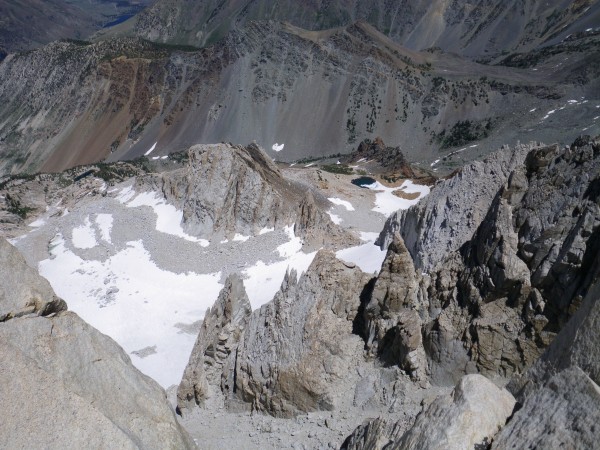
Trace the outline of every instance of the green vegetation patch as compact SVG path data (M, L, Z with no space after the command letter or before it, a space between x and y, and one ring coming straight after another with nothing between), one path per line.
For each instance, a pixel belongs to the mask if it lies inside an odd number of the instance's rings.
M322 165L321 168L325 171L336 174L339 174L350 175L354 173L353 169L348 166L344 164L331 164L329 165Z
M433 138L440 144L441 148L447 148L461 146L488 137L493 127L493 123L492 119L487 119L482 121L471 121L469 120L459 121L448 130L443 130L438 134Z

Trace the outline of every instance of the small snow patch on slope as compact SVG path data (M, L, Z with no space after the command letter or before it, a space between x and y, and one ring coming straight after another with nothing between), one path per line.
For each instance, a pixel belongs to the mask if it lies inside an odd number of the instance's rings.
M342 218L334 214L330 211L327 211L327 212L330 217L332 222L337 225L341 224L343 220Z
M366 243L361 245L341 250L336 252L336 257L341 260L354 263L365 273L378 273L384 260L386 255L386 251L383 251L374 243L380 233L365 232L361 232L361 240L366 241Z
M180 237L189 241L196 242L203 246L208 246L209 242L207 240L194 237L185 233L181 226L181 222L183 218L183 212L172 205L168 204L154 192L145 192L139 194L131 200L123 202L129 207L149 206L153 209L157 217L156 226L157 231ZM117 198L120 199L124 194L122 191Z
M287 271L292 269L296 270L299 276L308 269L317 252L307 253L302 252L302 242L300 238L295 236L292 225L284 229L291 241L279 246L276 251L285 260L267 264L260 260L253 265L242 272L244 279L244 285L251 304L253 309L257 309L264 304L271 301L281 286L283 280Z
M99 228L102 239L108 243L111 243L111 233L113 222L113 216L110 214L97 214L95 220L96 223Z
M427 186L414 184L411 180L406 180L399 188L390 188L385 186L378 182L368 185L362 186L376 191L375 208L372 210L388 216L400 209L406 209L415 204L422 198L430 193L430 188ZM408 199L402 198L394 194L395 190L407 194L419 194L413 199Z
M144 153L144 156L147 156L154 151L155 147L156 149L157 142L155 142L151 147L149 150Z
M332 197L327 199L333 204L345 207L347 211L354 211L355 209L351 203L347 201L343 200L339 198Z
M285 144L282 143L282 144L275 143L272 147L272 150L278 152L282 150L283 150Z

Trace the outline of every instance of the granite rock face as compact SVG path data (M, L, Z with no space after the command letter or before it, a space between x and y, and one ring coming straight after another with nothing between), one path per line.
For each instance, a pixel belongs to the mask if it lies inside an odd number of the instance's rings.
M362 358L362 340L352 333L353 323L360 305L360 293L370 279L357 268L350 268L336 258L334 254L326 251L319 251L306 273L297 280L295 272L288 274L274 300L253 313L245 329L235 357L235 389L229 392L230 402L243 402L256 411L263 411L276 416L289 417L301 412L335 409L336 396L348 379L348 375Z
M388 174L392 174L398 178L416 179L417 174L404 155L400 147L394 147L386 146L382 139L378 137L372 141L368 139L363 140L355 151L342 159L346 163L355 163L359 161L373 161L377 164L369 166L370 171L374 169Z
M56 296L47 280L39 276L37 272L26 264L21 254L8 242L4 239L0 239L0 279L2 283L0 287L0 323L17 317L34 314L44 316L66 310L67 306L64 301Z
M149 183L155 188L162 191L166 199L183 210L182 226L190 234L204 238L231 238L236 234L248 236L258 234L263 228L279 228L295 225L294 231L310 243L321 245L338 237L355 240L351 235L332 223L325 211L331 205L324 196L307 185L285 178L267 154L254 143L245 147L226 144L192 146L188 151L189 162L185 168L158 175L148 176L138 182L138 189L144 189L144 185Z
M201 404L211 394L210 386L220 386L222 373L225 378L224 381L227 385L227 371L223 371L225 362L231 353L236 349L243 330L252 311L242 280L234 274L228 277L214 305L205 316L196 342L177 392L178 406L180 410L195 404Z
M412 428L402 437L397 448L409 450L416 449L469 449L483 443L489 443L493 437L506 422L507 418L511 415L515 404L515 399L507 390L498 388L486 378L480 375L468 375L463 377L450 395L438 397L427 409L418 416Z
M447 180L440 181L426 198L414 207L394 213L388 220L378 240L383 249L391 243L395 232L399 232L412 256L417 269L428 271L433 269L450 253L460 248L473 234L484 218L497 192L506 181L514 168L522 164L527 153L534 146L528 145L511 149L505 148L492 154L485 161L476 161L464 167L454 176Z
M466 373L478 371L488 376L508 378L532 365L579 306L591 283L590 270L597 261L600 243L600 214L598 180L600 169L600 144L597 139L583 137L564 150L556 146L520 146L513 150L503 149L491 157L486 164L474 163L452 178L439 184L423 202L391 218L380 238L380 243L392 242L394 229L400 234L413 258L419 284L415 305L420 305L423 341L432 381L449 385ZM377 283L398 289L398 285L384 279L389 276L383 270ZM390 348L378 350L390 353L401 347L392 343ZM377 333L384 334L393 327L390 323Z
M515 403L514 397L505 389L500 389L482 375L468 375L463 377L451 393L437 398L418 415L412 427L402 435L400 424L380 418L371 421L359 427L346 440L342 448L348 450L414 450L423 450L444 449L453 450L477 448L481 445L487 445L506 422L507 418L512 414Z
M4 319L0 326L0 394L3 400L0 406L0 413L4 421L2 445L8 448L134 448L163 449L195 448L194 443L179 425L163 391L158 384L134 368L128 356L114 341L88 325L75 314L67 311L65 303L56 297L48 283L35 274L15 249L2 240L0 257L2 270L10 270L11 277L2 277L3 294L0 298ZM28 283L29 289L15 283Z
M598 407L600 399L600 360L599 356L600 340L600 262L597 257L594 267L589 274L594 280L579 309L536 363L522 376L513 378L509 387L515 394L522 406L494 441L493 449L532 447L543 448L595 448L600 438L600 430L597 425L600 420L600 411Z
M364 308L364 316L366 345L370 352L376 355L386 364L397 365L409 373L416 379L425 379L427 374L427 361L423 345L421 332L422 322L420 314L423 308L418 304L418 278L411 258L400 236L396 234L389 248L380 272L375 283L369 301Z

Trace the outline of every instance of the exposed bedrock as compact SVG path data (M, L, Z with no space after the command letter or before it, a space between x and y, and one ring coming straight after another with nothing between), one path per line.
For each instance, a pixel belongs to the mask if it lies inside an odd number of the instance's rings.
M363 343L359 337L352 334L353 322L360 305L360 293L370 278L356 267L350 268L336 258L334 254L326 251L319 251L306 273L297 280L295 272L289 273L274 300L253 313L243 334L235 359L235 390L230 391L230 398L250 405L255 410L268 412L273 415L287 417L299 412L335 409L336 394L343 391L343 385L353 381L348 376L363 358Z
M338 238L349 239L351 243L357 239L331 222L325 210L332 205L323 195L310 186L285 178L269 156L254 143L245 147L228 144L194 145L188 150L189 161L185 168L161 174L149 175L138 182L139 190L149 183L163 193L166 199L183 210L183 227L190 234L204 238L223 237L232 238L236 233L247 236L258 234L263 228L279 228L295 225L294 232L314 245L332 244Z
M211 389L219 390L222 376L224 377L223 383L227 385L233 381L226 378L230 371L223 369L230 354L236 350L243 330L247 323L252 311L242 280L236 274L232 274L227 279L213 307L206 313L197 339L177 393L178 406L180 410L187 408L196 404L201 405L211 394Z
M170 449L195 448L194 443L179 425L163 391L157 383L134 368L129 357L113 340L94 329L73 313L66 310L65 302L57 298L47 281L35 274L15 248L5 241L0 240L0 267L2 283L0 303L3 319L0 323L0 394L3 400L0 404L0 414L3 419L2 447L11 448L53 448L76 449L83 448Z
M485 165L472 164L450 179L442 182L418 205L391 218L380 238L381 243L395 242L390 251L399 247L393 233L396 229L403 239L414 263L414 270L408 260L396 267L396 282L389 274L389 260L385 265L375 285L382 291L401 292L412 299L412 310L420 311L423 344L429 364L429 371L434 382L446 384L454 383L465 373L478 371L488 376L508 378L532 365L579 306L590 285L590 269L597 261L600 245L600 208L599 203L600 145L597 139L582 137L567 148L553 146L521 146L514 150L503 149L491 157ZM398 303L375 320L380 322L377 336L392 332L396 322L381 326L383 318L401 312L405 306ZM403 347L389 343L391 347L378 349L379 354L392 353ZM411 269L415 271L419 286L414 286Z

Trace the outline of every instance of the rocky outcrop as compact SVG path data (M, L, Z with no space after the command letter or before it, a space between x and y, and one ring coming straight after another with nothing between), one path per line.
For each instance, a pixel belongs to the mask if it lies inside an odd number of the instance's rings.
M183 206L183 226L191 234L207 238L215 234L221 234L232 237L235 232L245 235L255 235L263 228L281 227L290 223L293 219L292 202L300 198L302 190L297 186L288 187L277 167L268 156L254 143L246 147L217 144L195 146L189 149L189 165L180 179L178 174L170 178L176 181L166 185L164 189L167 196Z
M418 416L412 428L404 434L396 448L407 449L466 449L488 444L505 423L508 417L512 414L516 399L506 390L497 388L491 381L480 375L468 375L463 377L450 395L438 397L429 407Z
M383 248L388 248L396 231L401 234L417 268L426 271L432 270L450 253L457 250L471 238L483 220L499 189L507 180L514 168L522 164L528 151L536 145L522 145L512 149L506 147L494 153L483 161L476 161L464 167L450 179L438 182L427 197L412 208L394 213L387 221L377 243Z
M39 276L37 272L26 264L23 258L17 250L4 239L0 239L0 277L1 282L0 289L0 322L4 322L18 317L30 315L46 316L66 310L67 306L64 301L56 296L47 280Z
M410 164L404 155L400 147L394 147L386 146L381 138L377 137L373 141L366 139L361 142L356 150L342 160L348 163L356 163L359 161L373 161L377 165L369 164L369 170L385 173L388 177L409 179L413 179L417 178L416 170Z
M301 412L335 409L340 393L353 387L352 369L363 359L361 338L352 334L353 321L357 314L360 303L360 293L369 280L358 268L350 268L328 251L319 251L306 273L297 280L295 272L288 274L274 300L253 313L245 329L235 357L235 384L228 393L230 406L234 406L235 402L243 402L254 410L266 412L276 416L289 417Z
M392 446L401 439L404 433L403 428L393 421L379 417L368 421L356 428L351 435L347 437L340 448L340 450L387 450L397 448Z
M600 209L598 202L597 175L600 171L600 146L598 141L585 136L564 150L557 146L521 146L511 151L504 149L489 158L486 164L474 163L449 180L440 183L424 201L409 210L400 212L389 221L381 239L384 243L392 239L392 230L398 230L412 256L417 272L428 271L419 281L416 304L424 305L421 316L423 343L429 364L429 371L434 382L448 384L458 379L466 372L479 371L491 377L497 376L508 378L532 365L579 306L591 283L589 272L595 263L600 243ZM406 347L397 342L377 351L391 353ZM392 324L384 324L377 334L384 335L392 330ZM380 278L390 277L383 270Z
M329 201L320 193L308 185L284 178L277 166L265 152L254 143L246 147L227 144L195 145L188 150L189 160L187 167L157 175L150 175L139 180L137 190L144 190L149 183L154 189L162 191L167 200L183 210L183 227L189 234L210 239L232 238L236 234L255 235L265 228L280 228L293 225L296 235L303 237L307 243L317 246L334 246L337 239L343 239L345 244L358 240L333 223L325 211L330 205Z
M508 417L512 414L516 399L506 390L496 387L491 381L480 375L467 375L461 379L451 394L438 397L425 409L420 413L412 427L405 434L400 434L401 425L379 418L359 427L344 442L342 449L351 450L425 450L444 449L453 450L478 448L487 446L505 423Z
M494 441L493 449L516 448L527 446L542 448L558 448L562 447L583 448L594 448L600 438L600 431L597 426L600 416L598 405L600 398L600 359L599 355L600 341L600 261L596 255L595 265L589 274L594 280L579 309L536 363L522 376L513 378L509 387L515 394L522 406Z
M252 311L242 280L234 274L228 277L213 307L206 313L197 339L177 392L178 408L182 410L195 404L201 405L211 394L211 386L220 387L222 375L226 386L234 382L227 377L229 371L224 369L224 365L232 352L236 350L243 330Z
M421 330L422 324L420 315L423 311L418 302L417 294L419 289L418 277L415 272L412 260L400 236L396 234L388 249L388 253L376 280L369 301L364 308L364 314L366 345L370 352L378 356L380 360L389 365L397 365L417 379L425 380L427 372L427 362L423 346Z
M17 251L3 240L0 244L1 269L11 274L2 277L2 293L0 300L4 320L0 325L0 394L3 400L0 406L0 412L4 420L3 445L9 448L106 448L196 448L187 433L180 427L166 399L165 393L158 384L135 369L126 353L111 339L88 325L75 314L67 311L64 302L56 297L47 282L34 274Z

